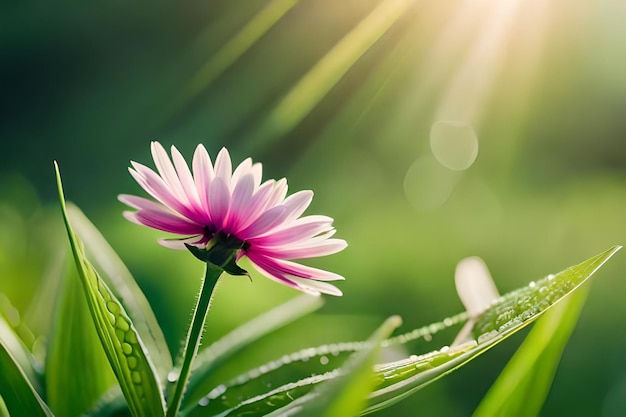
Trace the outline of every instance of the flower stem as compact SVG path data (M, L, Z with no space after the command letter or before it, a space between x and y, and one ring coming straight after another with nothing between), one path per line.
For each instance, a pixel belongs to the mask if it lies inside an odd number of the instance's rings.
M205 275L201 290L189 329L185 345L183 361L181 366L179 375L177 379L173 394L169 399L166 416L171 417L177 416L188 380L190 374L192 361L197 354L199 347L206 317L209 309L213 291L223 270L207 262Z

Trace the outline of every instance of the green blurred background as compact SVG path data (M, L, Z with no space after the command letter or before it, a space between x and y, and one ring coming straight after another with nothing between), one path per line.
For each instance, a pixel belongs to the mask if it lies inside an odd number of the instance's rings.
M407 331L462 311L453 283L454 266L463 256L478 255L485 259L502 293L578 262L626 240L624 221L626 202L626 3L619 0L545 1L499 0L307 0L175 2L66 1L36 3L3 2L0 6L0 287L36 333L45 333L49 316L42 300L54 300L54 286L42 280L59 267L54 254L66 246L56 200L52 161L59 161L67 197L84 210L125 261L152 302L173 351L179 348L191 311L202 267L186 253L165 250L154 241L161 235L124 221L118 193L142 193L126 170L131 159L150 165L149 141L177 146L189 159L197 143L203 143L213 156L226 145L236 163L248 156L263 163L265 178L288 177L291 190L312 189L317 193L309 212L334 216L338 234L351 245L342 253L310 263L345 275L344 298L330 299L319 313L291 327L261 351L244 352L251 361L271 360L284 352L331 341L366 337L387 315L401 314ZM618 417L626 414L626 283L626 258L620 253L598 275L574 335L565 352L542 415ZM469 416L521 340L516 336L460 370L378 415ZM293 291L256 276L252 282L238 276L222 280L207 326L209 339L295 295ZM449 339L409 346L409 353L421 353L451 343Z

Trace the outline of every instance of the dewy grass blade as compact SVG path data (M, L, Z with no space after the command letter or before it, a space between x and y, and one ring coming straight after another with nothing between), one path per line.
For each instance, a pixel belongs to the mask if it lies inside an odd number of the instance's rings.
M87 257L101 274L104 280L115 295L121 301L132 320L158 372L161 382L165 382L168 373L173 367L172 358L163 333L149 303L130 272L123 262L101 234L78 207L70 203L67 206L68 215L74 230L84 244Z
M112 293L86 258L82 243L73 230L68 218L60 175L58 167L55 162L58 189L62 211L77 269L79 273L88 304L98 335L129 406L131 413L134 417L143 416L156 417L164 415L164 400L156 371L141 339L122 305Z
M49 409L34 389L25 374L7 349L3 342L0 340L0 395L9 413L14 416L43 417L53 417L53 413Z
M532 417L538 415L550 388L563 350L576 324L586 298L588 285L574 293L539 320L497 379L474 413L472 417L506 416L511 417Z
M46 360L45 378L46 382L46 400L52 410L59 416L76 416L83 415L92 408L102 394L117 383L115 376L108 365L108 361L92 322L88 307L75 269L72 264L59 291L53 327L51 334Z
M213 371L242 349L262 337L318 309L323 303L323 298L303 294L255 318L229 333L202 351L195 360L194 368L189 381L183 404L187 406L199 401L211 388L211 382L209 378Z
M287 406L267 416L282 417L296 415L303 417L348 417L357 415L365 407L367 395L374 386L373 368L381 348L381 342L385 339L401 324L400 316L392 316L386 320L368 340L364 349L350 359L341 369L339 377L319 385L312 392L301 398L292 402Z
M520 330L537 319L549 309L581 285L590 277L611 257L622 247L616 246L578 265L569 268L555 275L551 275L528 286L509 293L494 301L493 305L477 318L473 333L475 340L451 348L445 347L438 351L381 366L377 372L380 378L379 387L370 394L370 404L365 413L376 411L392 404L442 377L463 365Z

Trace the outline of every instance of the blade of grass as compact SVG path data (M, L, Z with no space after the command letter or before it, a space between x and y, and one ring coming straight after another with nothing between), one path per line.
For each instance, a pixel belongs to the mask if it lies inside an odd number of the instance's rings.
M566 300L539 320L492 386L475 411L472 417L491 417L495 416L520 417L530 417L537 416L547 396L557 368L561 355L578 319L589 289L585 287L573 294Z
M41 417L53 417L53 414L34 389L21 368L7 349L3 342L0 339L0 395L4 401L5 407L11 415L18 416Z
M67 213L59 169L55 162L58 190L62 212L75 262L95 327L107 357L127 401L131 412L134 417L143 416L163 416L165 404L158 376L140 336L136 330L132 321L123 307L86 258L83 245L71 226Z
M47 401L51 409L59 416L82 416L93 407L102 394L117 383L115 376L111 370L106 356L94 327L75 268L71 268L66 275L59 292L53 329L50 335L50 343L46 361L46 370L45 374Z
M90 221L78 207L70 203L67 207L68 215L74 230L84 244L87 258L92 261L95 268L101 273L104 280L121 302L132 319L134 325L151 357L159 375L161 382L165 381L168 373L173 367L172 357L161 328L148 301L130 272L123 262L94 225Z

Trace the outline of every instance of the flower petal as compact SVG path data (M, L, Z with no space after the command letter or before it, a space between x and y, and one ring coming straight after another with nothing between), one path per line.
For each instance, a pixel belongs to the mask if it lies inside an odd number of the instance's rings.
M128 170L141 187L153 197L174 211L188 218L193 219L195 213L188 208L185 204L181 203L171 191L169 187L158 174L157 174L149 168L141 164L135 162L131 162L134 169L130 168Z
M215 174L216 178L221 178L228 187L230 189L232 174L232 165L230 156L226 148L222 148L218 154L216 158L215 165Z
M132 222L150 227L167 232L178 234L190 235L193 234L203 234L203 226L188 221L174 214L168 214L161 212L156 212L148 210L142 210L137 212L124 211L123 214L126 219Z
M268 232L283 221L286 210L285 206L276 206L266 211L260 216L249 226L236 234L238 238L246 241L255 236Z
M196 147L192 163L193 175L196 188L198 192L200 201L204 210L208 212L209 208L209 196L208 196L210 187L214 177L215 177L213 166L211 160L205 147L201 144Z
M182 187L192 210L196 213L199 218L203 218L205 222L209 222L210 220L206 214L199 197L199 193L188 165L184 158L176 147L172 146L171 149L173 163Z
M237 182L234 189L231 197L230 208L231 215L229 216L228 221L224 226L225 231L229 233L235 233L240 230L241 224L247 220L241 215L249 204L254 190L254 179L251 173L247 173Z
M287 227L282 227L279 229L273 230L271 234L268 234L250 239L250 244L266 247L275 247L294 243L300 241L305 241L313 237L333 230L332 225L333 219L327 216L314 215L301 218L291 222Z
M292 276L323 281L345 280L343 276L327 271L307 266L297 263L289 261L272 258L263 253L259 253L249 250L246 255L253 263L261 267L271 273L287 277Z
M227 185L222 178L216 176L213 180L208 194L209 198L208 202L209 206L209 211L212 222L216 229L216 231L220 231L226 223L230 205L230 193Z
M324 256L339 252L347 247L346 241L341 239L328 239L319 242L315 242L292 247L288 246L272 251L275 256L286 259L301 259Z
M167 153L163 147L159 142L153 141L151 144L151 150L154 162L161 177L172 193L178 200L184 203L189 203L187 196L184 190L174 167Z
M293 194L285 199L283 204L286 206L289 213L287 216L286 221L289 221L298 218L306 209L310 204L312 200L313 196L313 192L309 190L303 190Z

